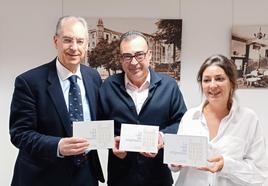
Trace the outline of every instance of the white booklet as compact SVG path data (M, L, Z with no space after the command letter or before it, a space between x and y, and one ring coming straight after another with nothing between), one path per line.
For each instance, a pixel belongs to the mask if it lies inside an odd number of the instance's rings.
M90 144L88 150L102 149L113 148L114 144L114 121L112 120L105 120L101 121L90 121L74 122L73 125L73 136L76 137L81 137L86 138L88 139Z
M158 144L159 126L142 125L132 124L122 124L121 127L120 142L119 149L124 151L139 152L144 152L157 153L158 149L157 148Z
M164 141L164 163L169 164L174 164L187 166L196 167L200 167L207 166L208 150L208 141L207 137L203 136L178 135L174 134L165 134Z

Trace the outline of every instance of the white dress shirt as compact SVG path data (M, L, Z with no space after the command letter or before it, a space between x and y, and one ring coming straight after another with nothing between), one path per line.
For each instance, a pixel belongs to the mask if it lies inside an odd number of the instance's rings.
M125 74L125 87L127 92L131 97L135 105L136 110L138 114L139 114L144 103L148 96L150 81L150 71L148 71L148 74L146 79L144 83L139 87L138 87L131 83L127 76Z
M222 155L224 159L224 166L221 171L214 174L206 171L201 171L194 168L185 167L180 170L180 174L176 183L175 186L253 186L258 186L262 184L268 176L268 159L264 136L262 134L262 130L257 116L254 111L248 108L240 107L235 99L233 101L232 107L228 115L222 119L218 132L215 138L209 141L209 156L218 155ZM206 120L202 112L203 107L205 102L199 106L188 110L183 117L180 124L178 132L179 135L192 135L207 136L209 140L209 133Z

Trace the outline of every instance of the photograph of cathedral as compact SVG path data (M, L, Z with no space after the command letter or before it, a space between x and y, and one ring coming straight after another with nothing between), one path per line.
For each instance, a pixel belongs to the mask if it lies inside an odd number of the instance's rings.
M89 44L88 55L85 63L90 66L97 69L103 79L115 73L121 72L121 67L119 63L120 59L119 43L119 39L122 34L130 30L134 30L142 32L147 38L149 42L149 47L152 51L152 55L151 66L155 71L167 74L175 78L178 82L180 81L181 45L182 21L181 19L163 19L141 18L86 18L89 28Z

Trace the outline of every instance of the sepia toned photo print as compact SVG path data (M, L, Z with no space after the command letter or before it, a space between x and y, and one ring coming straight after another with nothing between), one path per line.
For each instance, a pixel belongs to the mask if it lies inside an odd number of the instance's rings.
M237 69L238 75L238 88L268 88L268 29L268 25L259 25L255 26L234 26L232 29L231 52L231 57L235 64Z
M149 42L149 47L152 51L152 57L150 65L155 71L167 74L174 78L179 82L180 81L181 45L182 19L163 19L141 18L85 18L87 21L89 29L89 46L88 55L85 64L97 69L103 79L104 79L113 74L121 72L120 60L119 41L120 36L124 33L131 30L139 31L145 35Z

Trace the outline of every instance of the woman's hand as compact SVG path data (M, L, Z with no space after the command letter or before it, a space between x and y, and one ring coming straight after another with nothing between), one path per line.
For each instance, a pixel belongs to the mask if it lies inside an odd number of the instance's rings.
M215 156L209 159L208 161L210 164L210 165L206 167L201 167L197 169L199 170L208 171L212 173L218 172L221 171L224 165L224 160L223 156L219 155L217 156Z

